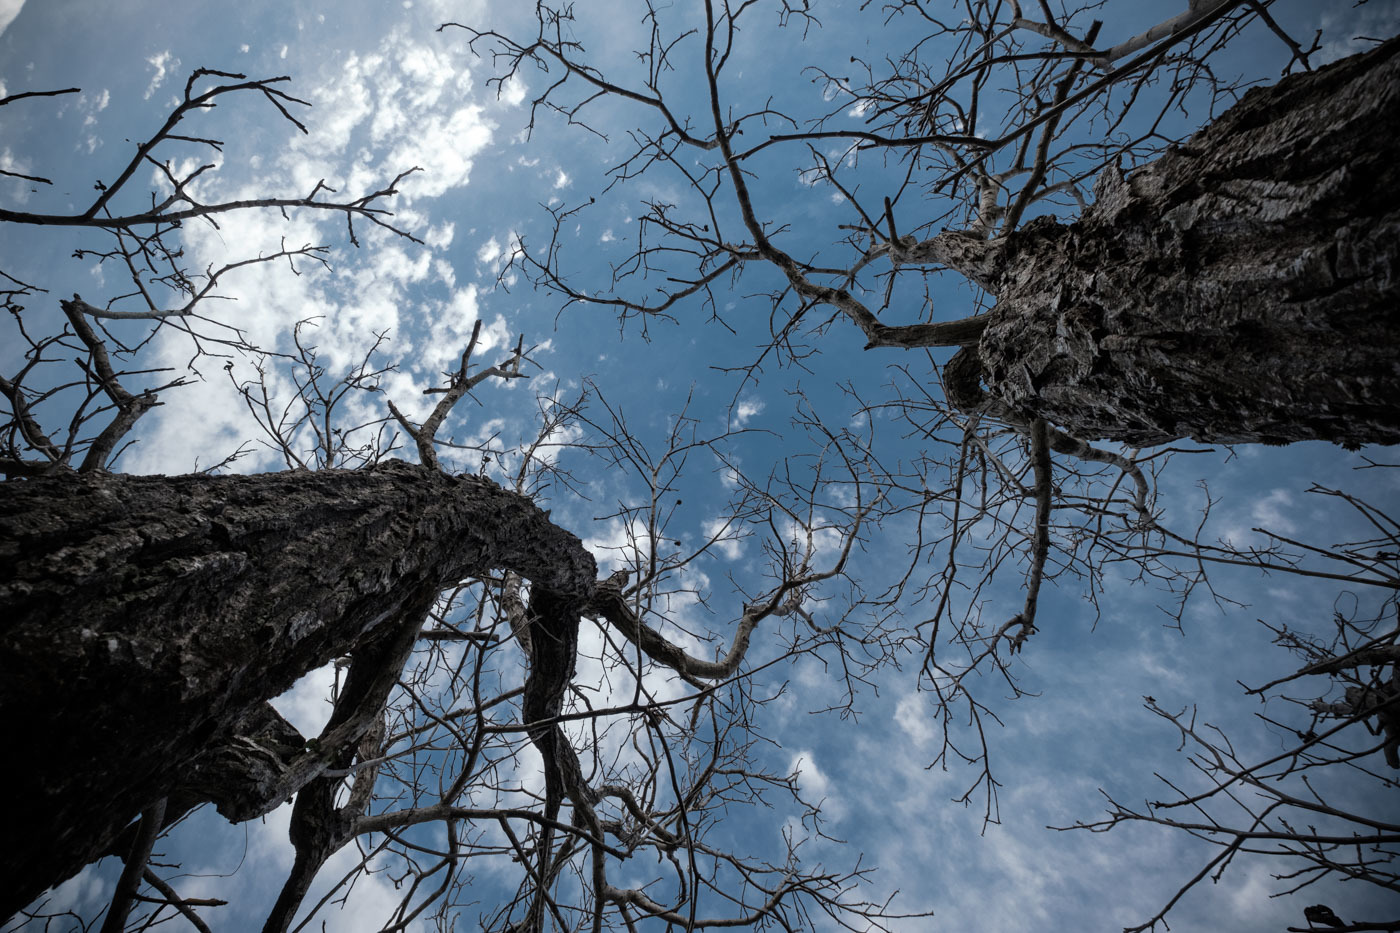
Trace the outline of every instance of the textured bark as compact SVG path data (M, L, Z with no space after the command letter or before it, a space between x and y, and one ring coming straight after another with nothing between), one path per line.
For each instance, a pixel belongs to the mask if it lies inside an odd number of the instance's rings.
M17 804L6 821L0 916L8 915L109 848L130 818L177 787L218 784L219 759L249 745L234 733L255 732L278 743L288 737L263 702L290 687L298 677L336 657L381 643L389 630L419 625L441 586L494 569L511 569L540 587L587 597L594 587L595 563L576 537L554 525L527 500L478 477L454 478L394 461L364 472L296 472L246 477L75 475L0 483L0 739L13 764L4 772L5 798ZM285 749L267 749L264 781L242 804L247 816L286 790ZM252 773L246 754L238 766Z
M1201 133L1125 178L1114 168L1100 176L1093 205L1072 226L1038 218L997 245L996 307L976 350L963 351L954 373L965 388L969 357L987 390L986 400L964 390L957 399L1024 422L1043 417L1085 439L1104 438L1144 447L1186 437L1206 442L1287 442L1316 438L1346 445L1400 442L1400 137L1400 42L1392 41L1364 55L1251 92Z

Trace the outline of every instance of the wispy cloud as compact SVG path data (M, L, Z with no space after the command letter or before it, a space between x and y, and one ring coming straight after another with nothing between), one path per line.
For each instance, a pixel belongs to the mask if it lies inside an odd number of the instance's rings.
M152 67L154 73L144 93L144 99L150 99L163 83L171 70L178 67L180 63L179 59L173 56L168 49L146 59L147 64Z

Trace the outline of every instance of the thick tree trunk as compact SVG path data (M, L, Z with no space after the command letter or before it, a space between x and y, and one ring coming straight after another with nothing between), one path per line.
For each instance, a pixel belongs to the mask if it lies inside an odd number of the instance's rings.
M390 627L418 626L442 586L495 569L512 569L542 589L587 597L593 590L596 564L575 536L555 526L527 500L478 477L455 478L393 461L363 472L297 472L244 477L76 475L0 483L0 737L9 762L3 781L10 807L0 858L0 917L5 917L106 850L132 817L203 772L208 777L238 731L287 732L267 723L266 700L288 689L299 676L339 656L382 644ZM286 749L269 751L269 792L288 793L275 779ZM253 793L242 817L272 804Z
M1096 202L1072 226L1037 218L997 246L996 307L977 348L960 353L964 382L971 361L994 409L1022 421L1043 417L1084 439L1104 438L1144 447L1186 437L1206 442L1288 442L1316 438L1346 445L1400 442L1400 131L1400 40L1360 55L1252 92L1189 142L1127 176L1111 168L1099 179Z

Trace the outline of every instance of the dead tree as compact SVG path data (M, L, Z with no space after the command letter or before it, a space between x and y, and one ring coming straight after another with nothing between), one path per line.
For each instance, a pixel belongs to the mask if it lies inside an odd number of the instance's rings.
M8 418L0 428L0 617L0 736L29 766L7 772L5 790L29 803L9 825L0 911L46 922L42 892L98 858L116 855L126 864L103 926L116 931L173 908L201 930L205 921L149 861L157 840L195 807L211 802L230 821L250 820L297 796L290 823L296 859L264 928L287 930L325 860L356 839L374 838L412 874L397 915L404 924L425 910L452 913L469 859L501 852L497 831L523 872L517 897L498 906L500 926L535 929L567 912L629 925L639 917L694 918L699 891L723 892L740 916L719 918L729 926L823 910L878 922L889 910L859 897L863 872L802 871L791 848L774 863L709 847L695 826L711 810L748 800L756 785L770 786L803 807L793 774L772 774L750 761L744 723L756 702L745 695L743 667L752 634L767 619L801 619L803 595L840 575L868 508L836 512L849 538L834 569L775 545L772 588L751 593L736 611L740 632L718 662L689 654L660 631L674 579L697 555L657 549L672 514L658 508L689 454L719 442L693 436L696 420L680 417L653 464L615 410L592 454L617 451L616 466L639 476L646 505L624 509L655 534L627 548L636 583L597 585L595 558L530 499L540 482L575 483L553 460L586 404L542 396L539 435L518 449L493 441L475 450L482 463L514 461L505 489L483 475L444 470L439 448L462 454L449 438L454 410L486 381L521 379L530 354L522 339L494 366L478 361L479 322L445 382L423 390L433 404L421 422L392 401L367 423L344 414L346 398L383 389L385 333L376 333L360 363L333 375L317 353L311 321L290 322L292 352L254 346L210 308L222 282L251 263L325 264L327 248L309 245L191 270L179 243L181 225L246 210L342 214L351 244L362 221L407 238L385 206L403 175L368 195L337 200L323 183L301 196L205 201L196 183L213 165L178 171L160 155L178 144L222 150L223 142L184 128L229 95L257 94L303 132L283 83L200 69L161 126L83 211L64 215L0 208L0 223L95 231L112 239L110 248L78 247L75 255L118 266L135 287L112 302L63 299L60 326L46 333L28 308L47 291L4 273L0 295L24 360L0 381ZM242 477L210 475L246 454L247 444L200 475L139 477L110 473L140 419L190 376L157 383L138 361L152 333L142 325L188 336L196 361L217 357L273 452L292 472ZM334 660L342 671L329 723L319 736L303 736L268 703L305 673ZM572 691L583 621L610 633L587 661L636 680L637 697L617 710L580 707ZM677 898L613 884L606 864L653 852L679 866ZM546 799L536 800L499 770L533 745L543 760ZM638 729L650 748L624 770L607 760L605 746ZM420 869L424 847L405 838L426 823L441 827L443 857ZM792 496L745 486L735 513L751 518L750 499L792 512ZM695 692L661 702L647 692L664 668ZM166 189L146 201L130 182L144 165L160 172ZM458 770L436 786L421 777L420 754ZM561 722L588 723L595 741L575 749ZM292 398L277 399L269 375L290 367ZM402 440L413 445L421 466L390 458ZM469 655L448 666L442 645L468 645ZM819 484L791 491L815 508ZM689 721L667 715L679 701L689 705ZM22 92L0 106L53 95ZM231 364L239 356L252 360L252 377ZM815 650L799 637L787 651ZM656 787L678 788L668 803Z
M20 281L0 291L30 349L22 369L0 383L9 407L0 491L5 627L0 637L2 739L31 751L11 793L36 804L13 824L11 908L104 853L127 862L107 924L119 929L143 876L161 904L195 915L145 862L160 831L201 801L246 820L298 793L291 833L297 859L265 928L286 930L325 859L355 838L399 855L409 880L394 924L450 906L472 853L505 852L521 866L519 892L491 920L502 929L585 926L801 924L813 906L865 928L890 914L858 897L863 872L805 872L792 849L775 865L711 847L699 827L713 813L770 788L801 802L793 778L752 766L746 667L751 643L782 623L774 662L829 650L853 689L918 641L944 728L961 702L980 732L982 708L964 682L1027 645L1044 581L1083 573L1091 596L1106 563L1120 558L1186 592L1199 578L1170 560L1241 562L1272 571L1273 553L1214 551L1169 530L1152 501L1153 455L1091 448L1096 437L1142 446L1179 438L1277 442L1316 437L1347 444L1395 440L1394 293L1394 191L1368 192L1366 172L1394 188L1393 141L1363 131L1395 120L1394 46L1252 94L1186 144L1164 153L1157 136L1111 133L1102 144L1077 144L1066 128L1092 110L1119 127L1110 91L1147 99L1152 75L1173 75L1159 118L1210 77L1205 59L1269 4L1194 0L1180 16L1108 48L1095 45L1100 27L975 1L963 23L941 23L908 1L926 33L952 35L957 53L932 65L915 50L860 86L837 78L839 109L787 134L758 129L785 118L763 104L735 116L722 81L745 6L704 4L694 119L668 101L662 83L682 45L655 29L641 87L618 84L583 59L565 12L539 6L540 35L529 43L476 31L508 75L532 62L587 86L572 103L556 81L534 103L576 119L598 95L620 96L661 116L612 175L618 186L691 150L707 161L688 180L705 205L698 219L653 202L642 214L636 254L615 270L615 295L575 286L561 263L560 238L515 259L569 303L601 301L624 316L670 315L753 269L774 277L771 354L800 360L799 332L844 317L873 348L957 348L949 364L906 372L922 397L861 402L861 412L894 406L948 457L887 470L871 440L798 402L809 467L785 463L764 483L737 475L733 525L763 530L766 578L727 608L733 634L710 633L699 655L663 635L669 599L689 592L682 571L731 530L722 527L688 552L662 547L686 455L722 447L681 416L653 450L603 398L604 417L547 397L539 438L514 450L513 488L437 470L442 425L483 378L520 378L524 339L502 364L472 372L475 334L421 424L393 405L375 425L411 440L422 467L388 460L392 435L353 445L329 427L335 402L311 347L296 332L299 404L319 417L285 420L256 381L233 381L287 466L319 468L263 477L124 477L105 474L132 426L168 385L131 392L101 321L132 319L185 328L194 344L257 351L204 317L200 302L242 263L191 274L172 242L181 223L243 209L331 211L395 230L381 204L399 180L363 198L331 203L321 185L301 196L206 204L192 186L205 167L180 176L151 154L218 94L257 92L293 119L277 83L200 71L169 119L87 209L72 217L0 210L0 222L106 230L117 242L105 258L134 267L136 310L65 300L62 333L28 335L21 302L43 292ZM538 451L561 425L587 426L585 450L637 484L614 516L627 525L626 572L598 583L593 556L523 495L542 474L569 483ZM790 246L749 172L759 160L789 149L851 206L843 242L819 256ZM884 594L832 599L867 526L917 518L910 570ZM969 606L1009 557L1025 569L1025 606L1004 623L957 615L948 602L967 574L964 543L978 522L990 527ZM335 658L349 667L325 733L304 738L266 704L304 672ZM906 319L897 310L944 271L971 280L994 307L982 314ZM635 684L631 702L600 711L571 695L583 625L598 627L594 661ZM904 181L872 201L817 144L832 140L908 162ZM57 348L78 353L80 402L64 436L47 429L41 408L55 397L36 376ZM676 869L674 900L612 883L607 866L644 851ZM917 634L899 629L914 570L938 547L945 562L927 581L936 604ZM988 135L978 106L1008 62L1018 94L1005 128ZM119 196L142 163L166 168L165 199L122 211ZM536 799L500 776L501 764L529 746L540 753L546 786ZM703 890L758 892L723 918L696 915ZM1351 724L1394 718L1365 692L1343 698ZM624 294L630 278L667 267L663 295L649 302ZM996 794L985 747L966 755L947 740L940 757L981 762L990 820ZM516 681L484 673L507 643L524 659ZM639 756L625 767L601 754L611 733L625 732ZM1344 579L1395 588L1380 555ZM678 700L653 697L646 677L658 671L685 686ZM458 769L433 787L418 771L430 752ZM371 350L343 387L378 389ZM474 647L449 666L430 647L457 639ZM1075 223L1030 214L1059 211L1061 197L1086 206ZM324 261L319 246L251 260ZM400 835L423 823L441 827L429 848ZM815 537L834 531L840 552L820 565ZM1233 356L1243 340L1256 349L1247 382ZM854 103L875 125L836 125ZM941 656L949 624L966 660ZM439 673L450 683L447 700L425 685ZM587 207L557 209L559 230ZM410 690L397 709L386 700L406 680ZM564 726L593 730L577 747ZM234 82L200 91L205 76ZM154 283L181 299L156 301ZM135 272L137 256L163 273Z
M1230 33L1254 15L1257 4L1199 3L1163 28L1111 49L1094 50L1097 22L1080 41L1062 27L976 4L982 19L942 29L965 34L966 59L952 62L941 81L916 59L897 63L894 75L860 89L843 80L841 100L875 111L888 133L828 124L751 141L753 122L780 118L765 108L735 119L719 88L740 13L708 5L699 23L710 106L684 125L663 96L659 65L645 89L625 88L587 61L578 42L550 41L569 14L545 10L539 41L529 44L474 30L474 42L511 75L528 61L563 74L534 104L560 110L579 123L596 97L613 94L660 111L660 123L614 171L617 184L672 160L676 149L712 155L706 181L691 180L717 219L738 213L737 229L726 236L662 206L642 217L638 242L648 245L617 269L619 282L677 255L695 257L696 267L671 277L686 284L649 303L620 292L598 300L570 287L557 241L517 257L539 280L575 303L603 302L625 316L668 315L673 304L760 260L777 270L799 307L778 316L775 349L791 338L794 325L827 307L863 331L867 348L960 348L942 374L952 406L1024 427L1041 417L1082 441L1105 439L1143 448L1189 437L1202 442L1279 444L1316 438L1346 445L1400 442L1394 308L1397 294L1397 140L1374 129L1400 120L1400 43L1391 41L1364 55L1251 91L1224 115L1151 161L1122 165L1154 150L1140 139L1092 145L1089 166L1061 138L1078 110L1109 106L1108 93L1118 83L1140 90L1154 68L1176 68L1174 96L1204 77L1179 73L1199 55L1193 44L1174 61L1171 50L1214 28ZM816 152L811 174L834 185L855 207L854 261L799 260L776 233L746 166L779 148L849 140L851 155L871 149L901 154L911 168L898 194L908 202L913 169L940 168L936 195L966 191L968 223L921 238L930 223L909 204L896 224L898 197L868 208L843 180L839 162ZM894 280L940 269L962 276L996 300L987 314L927 323L899 322L889 299ZM954 95L970 81L974 102L999 61L1017 52L1045 63L1017 92L1026 100L997 136L944 130L974 119ZM1087 206L1072 224L1047 215L1022 223L1029 207L1068 191ZM881 263L889 263L886 308L871 307L857 283ZM1020 31L1052 37L1049 50L1028 56L1013 38ZM560 90L572 80L592 91L571 104ZM657 44L644 59L662 62L672 49ZM1091 203L1081 190L1098 173Z

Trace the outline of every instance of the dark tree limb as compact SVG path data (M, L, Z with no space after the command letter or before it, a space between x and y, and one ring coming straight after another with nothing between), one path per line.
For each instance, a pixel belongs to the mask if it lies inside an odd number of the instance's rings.
M385 631L423 621L436 589L467 577L509 568L542 588L590 597L597 567L576 536L553 525L529 500L478 477L453 478L394 460L369 470L305 472L243 476L129 476L73 474L0 484L0 743L23 754L27 766L6 770L4 791L27 802L7 824L0 915L9 915L104 852L132 817L189 780L203 754L234 741L240 724L304 673L365 645ZM328 762L306 768L306 781L326 771ZM265 765L269 780L278 772L274 754Z
M591 812L594 796L583 775L578 756L558 722L567 690L574 676L582 601L539 586L531 590L528 613L530 667L522 700L522 717L529 729L529 735L543 761L546 787L545 820L537 849L536 892L529 913L527 930L541 930L552 879L553 830L563 798L567 797L574 802L576 813L581 809Z
M332 714L320 738L313 742L317 755L336 771L344 771L359 756L362 761L377 757L383 734L381 711L414 647L420 624L415 622L387 632L356 653ZM293 865L263 928L264 933L285 933L322 865L357 834L359 819L364 815L377 774L376 765L357 771L349 800L338 808L334 802L342 779L338 776L319 776L300 786L292 812L289 833L296 853ZM344 738L359 732L352 742Z
M117 444L134 426L137 420L159 403L155 391L147 391L135 396L122 386L113 367L104 341L98 336L84 316L81 300L75 294L75 301L60 301L61 307L77 334L89 351L98 384L117 409L117 414L92 443L79 469L81 473L104 469Z
M161 798L143 812L136 837L130 850L126 855L125 865L117 883L114 895L101 928L101 933L121 933L145 871L155 842L163 825L167 803L166 798Z
M182 899L173 888L147 867L144 880L165 898L165 902L175 907L199 933L213 933L208 926L193 908L197 906L225 906L228 902L217 899Z

